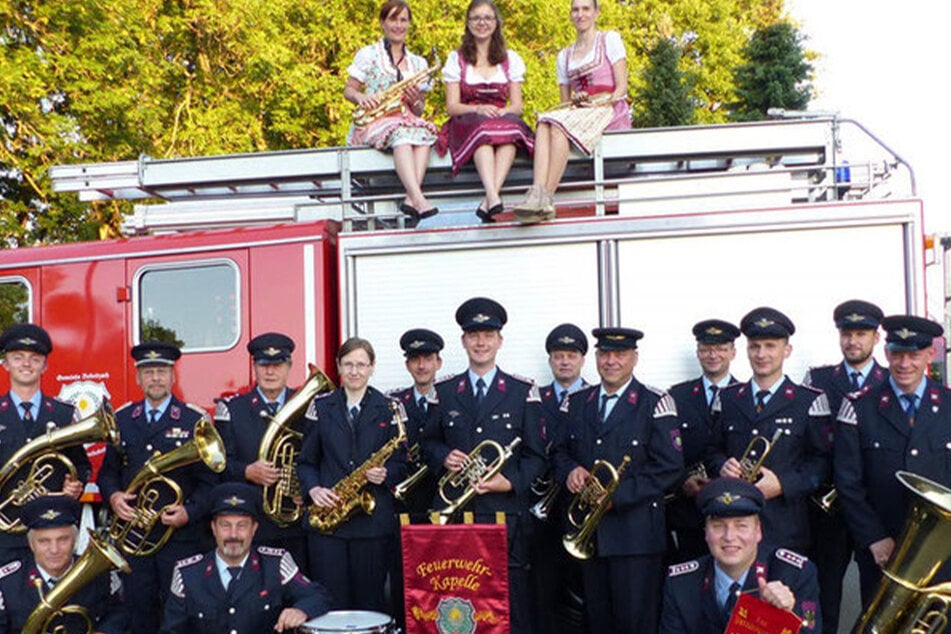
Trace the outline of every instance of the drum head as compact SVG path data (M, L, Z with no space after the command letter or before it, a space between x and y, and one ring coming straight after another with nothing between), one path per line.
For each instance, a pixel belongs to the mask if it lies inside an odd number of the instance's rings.
M388 615L370 611L333 611L309 621L302 626L300 631L309 634L351 633L356 634L387 634L391 632L393 621Z

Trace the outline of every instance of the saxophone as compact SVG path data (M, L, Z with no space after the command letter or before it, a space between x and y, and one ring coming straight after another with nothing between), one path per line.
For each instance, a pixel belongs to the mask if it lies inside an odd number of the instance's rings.
M429 81L432 76L440 70L440 61L433 48L434 62L425 69L414 74L372 95L378 104L370 108L357 107L352 114L353 122L356 127L364 127L385 116L401 111L405 111L405 105L403 101L403 91L410 86L420 86Z
M333 507L322 507L312 503L309 507L309 525L323 533L331 533L341 524L350 518L360 508L365 514L372 514L376 504L373 494L364 488L367 484L366 473L369 469L382 466L392 455L400 445L405 443L407 437L405 425L407 418L402 405L396 401L391 401L390 407L393 412L392 423L397 425L398 435L388 441L355 470L335 484L331 490L338 496L339 500Z

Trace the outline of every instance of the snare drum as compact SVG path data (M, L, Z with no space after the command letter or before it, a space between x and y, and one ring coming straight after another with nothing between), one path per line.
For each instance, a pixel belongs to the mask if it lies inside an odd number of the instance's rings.
M324 615L311 620L300 627L298 631L302 634L329 634L340 633L363 634L392 634L396 632L394 621L388 615L370 611L331 611Z

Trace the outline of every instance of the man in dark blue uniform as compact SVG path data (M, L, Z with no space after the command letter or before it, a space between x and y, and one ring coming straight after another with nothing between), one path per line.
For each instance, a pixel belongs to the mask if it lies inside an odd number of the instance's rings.
M192 556L177 563L171 583L171 594L166 604L162 634L258 634L266 632L293 632L308 620L327 612L330 604L326 592L300 572L297 563L287 550L266 546L252 545L258 525L260 490L247 483L227 482L219 485L212 491L212 514L211 527L217 546L214 551Z
M831 448L827 432L831 415L826 397L820 390L795 384L783 372L783 363L793 351L788 338L796 331L792 321L777 309L762 307L749 312L741 321L740 328L747 339L747 351L754 377L749 382L731 385L719 392L713 404L714 421L708 465L711 475L746 477L740 461L753 439L759 438L747 456L751 462L759 462L764 452L763 439L773 444L755 479L755 485L763 492L766 502L762 516L764 537L768 543L805 552L810 544L808 513L809 497L828 474Z
M156 451L165 454L192 440L195 426L206 414L201 408L181 402L171 392L174 381L174 363L182 354L175 345L162 342L144 342L132 348L131 355L136 365L136 381L145 394L144 400L126 403L115 412L121 436L121 448L108 446L98 480L103 498L116 516L126 523L136 514L137 494L124 492L132 479ZM204 464L198 462L174 469L165 475L182 489L182 502L163 509L154 528L174 530L168 542L153 556L129 556L131 571L125 581L128 595L134 598L137 609L132 611L132 634L152 634L158 630L161 607L167 595L175 561L205 549L208 543L205 521L207 496L219 477ZM164 505L160 502L156 511Z
M561 540L566 528L564 520L567 500L562 483L556 481L551 466L546 475L533 485L533 493L539 497L532 507L533 537L531 545L531 571L535 622L537 632L583 631L583 603L578 564L562 547ZM546 337L545 346L553 379L552 383L540 388L541 404L541 433L549 456L563 418L559 410L569 395L588 385L581 375L589 342L583 331L574 324L564 323L553 328Z
M27 528L31 555L24 559L7 562L0 569L0 634L15 634L21 632L30 615L40 603L41 596L46 598L52 589L72 568L76 560L74 556L81 507L78 502L67 496L38 497L24 505L22 519ZM124 634L128 625L128 617L123 599L122 585L117 572L111 571L97 576L82 587L74 586L63 605L78 606L86 610L95 632L103 634ZM44 631L54 631L64 634L79 632L86 633L86 622L78 615L56 617ZM65 592L68 587L60 587L60 592Z
M531 483L545 471L544 447L540 435L540 409L538 391L533 381L503 372L496 365L497 354L503 343L501 330L507 319L506 311L499 303L487 298L471 298L459 306L455 317L463 332L461 340L469 361L469 370L436 383L438 414L433 427L433 436L426 444L427 461L432 469L459 472L470 453L481 441L492 440L505 447L517 439L522 440L498 474L477 484L475 498L455 515L461 519L463 511L473 511L477 523L494 523L497 511L506 514L509 554L509 588L512 632L517 634L531 631L528 571L528 549L531 525L528 515ZM496 458L495 452L490 450L484 455L489 463ZM446 504L437 496L434 502L440 509Z
M246 346L252 358L255 386L248 392L219 402L215 414L215 422L226 448L227 458L224 479L230 481L249 482L258 486L261 494L264 486L275 486L280 479L282 469L269 462L259 459L260 444L271 417L277 414L295 391L286 386L292 365L292 356L295 346L293 340L283 334L270 332L256 336ZM255 543L282 548L290 552L306 574L307 550L304 528L299 521L282 528L265 514L255 534ZM294 429L303 432L305 420L303 408L298 414Z
M668 500L666 511L668 536L667 562L673 563L698 557L707 551L703 531L703 522L696 505L696 495L709 480L704 465L712 423L711 406L719 390L736 381L730 373L730 366L736 355L734 341L740 334L739 328L724 320L710 319L695 323L692 332L696 340L696 354L702 370L701 377L674 385L669 391L676 403L682 441L685 470Z
M597 365L601 383L571 394L562 409L566 418L565 432L559 435L554 452L556 476L570 495L578 495L590 480L595 462L601 460L619 469L626 455L631 461L622 473L609 507L597 525L593 556L581 562L588 627L593 632L656 633L665 545L664 493L674 485L683 468L678 418L674 401L667 393L640 383L632 374L638 359L637 343L644 333L630 328L597 328L591 332L597 340ZM576 513L575 522L584 523L580 513Z
M933 338L943 335L943 327L925 318L907 315L885 317L881 323L886 332L885 350L890 376L884 383L847 395L839 412L835 438L835 482L841 507L855 543L863 603L868 604L881 577L881 568L888 562L906 520L909 497L905 488L894 476L898 470L907 470L947 487L951 486L951 394L948 389L926 376L927 366L934 353Z
M814 632L821 630L821 618L817 603L819 588L814 564L798 553L764 544L760 516L764 503L762 492L752 484L733 478L720 478L713 481L700 492L697 501L705 520L705 537L710 553L697 559L669 566L664 592L661 634L721 634L729 621L739 594L750 593L769 604L785 610L792 610L804 620L803 631Z
M883 314L878 306L862 300L850 300L840 304L834 309L833 318L839 333L839 342L843 360L836 364L810 368L802 383L824 390L833 414L837 413L846 394L882 384L887 378L887 370L876 362L873 356L874 347L879 341L879 327ZM814 537L811 557L818 569L820 583L824 633L834 634L838 631L839 613L842 595L842 581L852 556L853 548L849 532L837 505L813 504L809 507L812 532ZM832 473L828 474L826 481L813 498L820 502L832 492ZM828 431L832 436L834 426Z
M0 336L0 348L3 354L1 365L9 373L10 391L0 397L0 465L4 465L12 455L30 441L45 435L49 427L60 428L68 425L76 419L77 413L73 407L41 392L41 377L48 367L47 358L53 347L48 332L35 324L16 324L6 329ZM72 461L77 470L77 480L67 478L61 490L72 498L78 498L91 473L89 461L82 445L62 450L63 454ZM28 557L29 551L24 535L0 532L0 563ZM25 465L18 475L12 476L0 494L0 501L6 499L11 491L23 478L30 469ZM12 524L16 519L16 511L3 510L4 523ZM54 483L49 482L45 485L49 489Z

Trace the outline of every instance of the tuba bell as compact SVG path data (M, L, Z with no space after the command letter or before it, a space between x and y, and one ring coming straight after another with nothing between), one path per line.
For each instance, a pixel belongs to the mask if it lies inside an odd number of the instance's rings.
M928 585L951 554L951 490L926 478L909 472L899 471L895 476L913 494L907 519L901 536L883 573L883 577L868 608L855 624L853 634L895 634L909 632L913 634L937 634L946 630L951 602L951 582L932 586Z
M276 484L263 486L263 512L279 526L287 526L298 521L303 514L303 506L293 500L301 496L300 484L297 473L296 462L302 445L302 433L298 428L300 420L312 399L316 396L334 389L333 382L317 367L311 364L309 377L301 388L291 396L274 416L263 414L269 421L259 446L258 458L271 464L280 470L280 479Z
M77 471L71 460L59 451L65 448L82 445L91 442L107 441L113 444L119 444L119 432L111 407L107 401L103 401L98 410L86 418L60 428L49 422L46 433L34 439L16 451L0 469L0 531L11 533L23 533L27 530L20 520L20 512L23 505L33 499L59 493L68 474L72 479L77 479Z
M120 570L126 573L130 572L129 566L118 550L88 528L89 542L83 554L60 580L54 588L43 596L42 589L42 579L37 575L37 588L40 593L40 600L36 608L30 614L24 624L21 634L56 634L67 631L65 626L57 624L57 620L73 615L85 621L87 634L93 632L93 624L86 609L81 606L67 604L74 595L100 575L111 570Z
M456 513L473 499L477 494L476 485L490 479L499 473L514 453L515 449L521 442L521 437L516 437L505 447L493 440L483 440L469 453L462 467L457 472L448 472L441 477L438 484L438 491L441 499L448 505L438 513L438 523L442 525L448 524ZM487 450L491 450L496 455L489 463L483 453ZM453 497L454 492L459 493Z
M632 459L626 454L617 468L605 460L597 460L593 465L585 485L573 498L568 507L568 520L578 531L572 534L565 535L562 540L566 551L574 557L583 560L590 559L595 553L594 539L597 527L603 516L610 507L611 500L620 482L620 477ZM603 484L598 476L600 471L607 472L607 484Z
M751 439L743 455L740 459L741 478L751 483L755 483L759 479L761 468L772 449L783 433L783 429L777 429L771 440L767 440L764 436L757 435ZM758 450L760 454L757 459L756 456Z
M163 474L177 468L201 461L215 473L221 473L225 469L226 457L223 443L217 431L207 416L203 416L195 426L192 439L173 450L163 454L156 452L135 475L123 493L136 494L136 505L134 517L127 521L117 516L113 517L108 530L108 536L125 554L137 556L149 556L161 549L170 537L175 528L158 525L163 511L167 508L182 503L183 494L179 485Z

